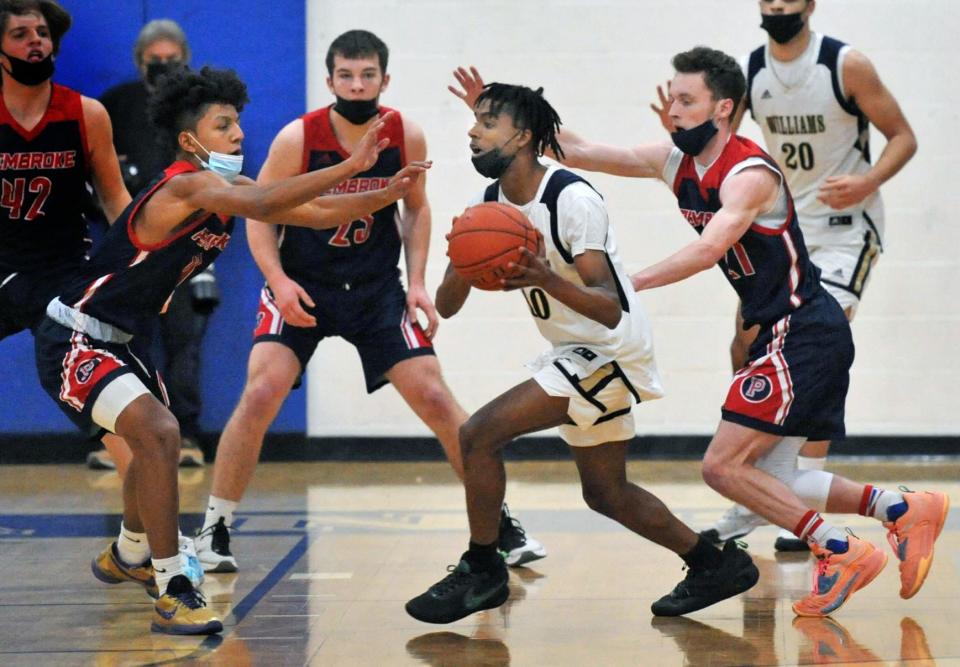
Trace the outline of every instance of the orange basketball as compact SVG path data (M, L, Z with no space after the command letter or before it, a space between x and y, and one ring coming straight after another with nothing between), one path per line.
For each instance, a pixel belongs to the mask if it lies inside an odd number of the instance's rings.
M538 247L538 233L526 216L514 207L495 202L486 202L468 208L454 220L452 231L447 237L448 247L447 254L455 271L475 287L485 290L498 290L502 288L501 279L510 278L515 273L508 268L510 262L523 265L523 257L519 249L522 245L535 253Z

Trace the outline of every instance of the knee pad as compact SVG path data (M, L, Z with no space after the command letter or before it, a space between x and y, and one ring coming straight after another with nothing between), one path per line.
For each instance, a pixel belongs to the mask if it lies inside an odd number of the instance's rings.
M820 512L825 512L833 477L834 474L819 470L798 471L791 488L810 508Z
M806 439L802 437L785 437L754 465L758 468L778 479L791 489L801 500L811 508L820 512L825 511L833 476L832 473L816 470L798 470L797 463L798 454Z

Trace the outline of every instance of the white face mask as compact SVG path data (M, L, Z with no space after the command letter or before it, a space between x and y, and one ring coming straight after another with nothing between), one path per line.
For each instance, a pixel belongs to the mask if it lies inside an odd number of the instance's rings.
M241 172L243 163L243 155L235 155L211 151L205 148L192 134L188 134L204 151L208 153L208 161L203 161L198 155L197 158L203 167L218 174L228 181L232 183Z

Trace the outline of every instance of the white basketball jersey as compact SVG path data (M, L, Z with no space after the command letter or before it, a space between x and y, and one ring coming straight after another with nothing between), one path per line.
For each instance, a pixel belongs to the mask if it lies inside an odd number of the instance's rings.
M817 199L818 189L828 177L846 174L864 174L870 169L869 122L853 100L845 98L842 75L844 58L851 48L832 38L812 32L809 48L799 57L791 62L775 61L765 45L753 51L744 64L747 81L747 107L763 132L767 150L783 170L796 205L800 225L809 246L862 242L865 233L870 229L880 239L883 225L882 201L876 192L855 207L839 210L831 208Z
M523 295L541 333L556 349L579 345L585 346L602 357L619 360L625 369L639 369L644 378L634 378L638 386L650 388L643 399L662 395L653 355L652 333L648 320L619 257L617 245L602 197L584 180L570 171L552 164L544 175L537 193L531 201L520 205L506 199L496 181L482 195L473 199L470 205L485 201L495 201L512 206L523 212L542 235L546 246L546 258L552 270L566 280L580 286L584 284L573 262L573 258L587 250L597 250L604 253L615 280L623 314L617 328L611 329L582 315L552 297L540 288L523 288Z

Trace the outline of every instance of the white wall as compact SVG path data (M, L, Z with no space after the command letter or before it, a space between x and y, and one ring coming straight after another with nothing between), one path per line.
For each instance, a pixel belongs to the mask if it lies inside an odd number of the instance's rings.
M671 76L670 56L700 43L741 56L764 41L756 2L744 0L486 0L308 0L308 99L312 108L332 101L325 85L324 54L333 37L350 28L375 31L390 47L392 84L381 103L398 108L425 128L434 165L427 187L435 214L427 287L434 291L445 267L445 231L468 197L486 184L470 166L466 135L472 116L446 89L455 65L476 64L487 79L542 87L568 127L591 139L625 145L663 138L662 129L647 105L655 98L654 86ZM956 45L957 9L954 0L821 0L812 26L856 46L871 58L916 130L921 148L906 170L883 188L887 214L887 251L881 259L854 326L857 354L848 403L848 431L852 434L960 434L954 379L960 372L956 344L960 337L955 278L960 268L959 194L951 162L960 147L957 86L950 83L960 50ZM639 434L708 434L715 428L729 375L727 347L732 333L735 296L718 269L679 284L642 295L653 321L659 364L669 396L636 409ZM442 324L435 345L449 385L469 412L527 376L522 364L545 347L519 295L474 293L459 316ZM390 387L366 397L358 358L348 345L339 340L322 343L309 370L309 435L422 435L429 434ZM658 182L587 175L606 198L629 270L658 260L693 239L668 189ZM873 131L873 154L879 155L884 138ZM749 119L743 133L763 141Z

